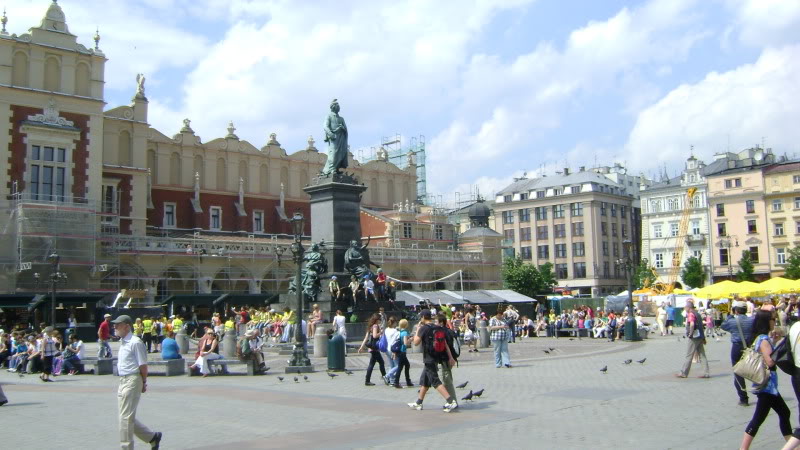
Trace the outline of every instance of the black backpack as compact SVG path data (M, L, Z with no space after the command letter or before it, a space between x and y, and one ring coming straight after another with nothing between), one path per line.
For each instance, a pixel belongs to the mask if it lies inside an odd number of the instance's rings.
M431 325L430 329L426 335L425 346L425 353L437 362L448 361L448 356L447 349L448 345L447 338L447 329L438 325Z

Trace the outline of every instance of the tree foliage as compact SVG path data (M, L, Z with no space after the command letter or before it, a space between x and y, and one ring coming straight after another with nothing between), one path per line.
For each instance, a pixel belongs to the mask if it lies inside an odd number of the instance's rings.
M657 278L649 264L649 261L645 258L640 261L639 265L635 269L635 275L634 279L636 283L635 289L641 289L647 286L651 286L657 279Z
M691 288L703 287L706 277L706 273L701 261L693 256L687 259L681 273L681 277L685 285Z
M552 288L555 284L555 280L552 272L552 265L548 263L542 266L542 271L532 264L524 263L520 257L506 258L503 263L502 274L505 287L521 294L532 297L538 294L543 294L552 292Z
M737 279L739 282L746 281L755 281L754 272L754 266L749 251L742 251L742 257L738 263L740 269L736 274Z
M789 256L786 261L785 272L784 277L793 280L800 279L800 246L795 246L794 248L789 250Z

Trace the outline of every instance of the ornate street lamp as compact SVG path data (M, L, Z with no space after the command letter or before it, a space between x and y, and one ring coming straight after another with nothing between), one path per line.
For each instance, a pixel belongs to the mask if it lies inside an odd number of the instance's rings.
M58 282L67 282L67 274L60 271L60 256L54 251L48 256L48 260L51 264L50 282L51 284L51 324L55 329L56 325L56 286Z
M616 264L621 267L626 275L628 295L628 318L624 325L624 340L629 341L641 341L638 333L634 310L633 297L633 279L635 263L632 257L632 242L626 239L623 243L623 257L616 260Z
M301 239L304 229L305 222L304 217L301 212L296 212L290 220L294 236L294 241L291 245L291 250L296 267L296 276L295 287L297 296L296 301L297 305L296 314L295 342L292 357L286 370L287 373L292 372L311 372L313 368L310 361L305 344L305 339L302 328L303 306L303 289L301 275L303 259L305 250L301 243Z

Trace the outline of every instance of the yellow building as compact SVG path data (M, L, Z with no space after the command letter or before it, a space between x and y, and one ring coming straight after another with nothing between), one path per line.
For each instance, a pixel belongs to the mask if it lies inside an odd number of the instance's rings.
M790 163L778 164L764 169L765 199L768 219L767 224L770 243L770 271L773 276L780 276L784 274L786 261L790 249L800 244L800 162L792 162Z

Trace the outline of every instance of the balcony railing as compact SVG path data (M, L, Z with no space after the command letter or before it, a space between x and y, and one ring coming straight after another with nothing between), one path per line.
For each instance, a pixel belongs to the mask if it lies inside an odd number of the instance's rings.
M688 234L686 237L686 241L687 245L704 245L706 241L706 236L703 234Z

